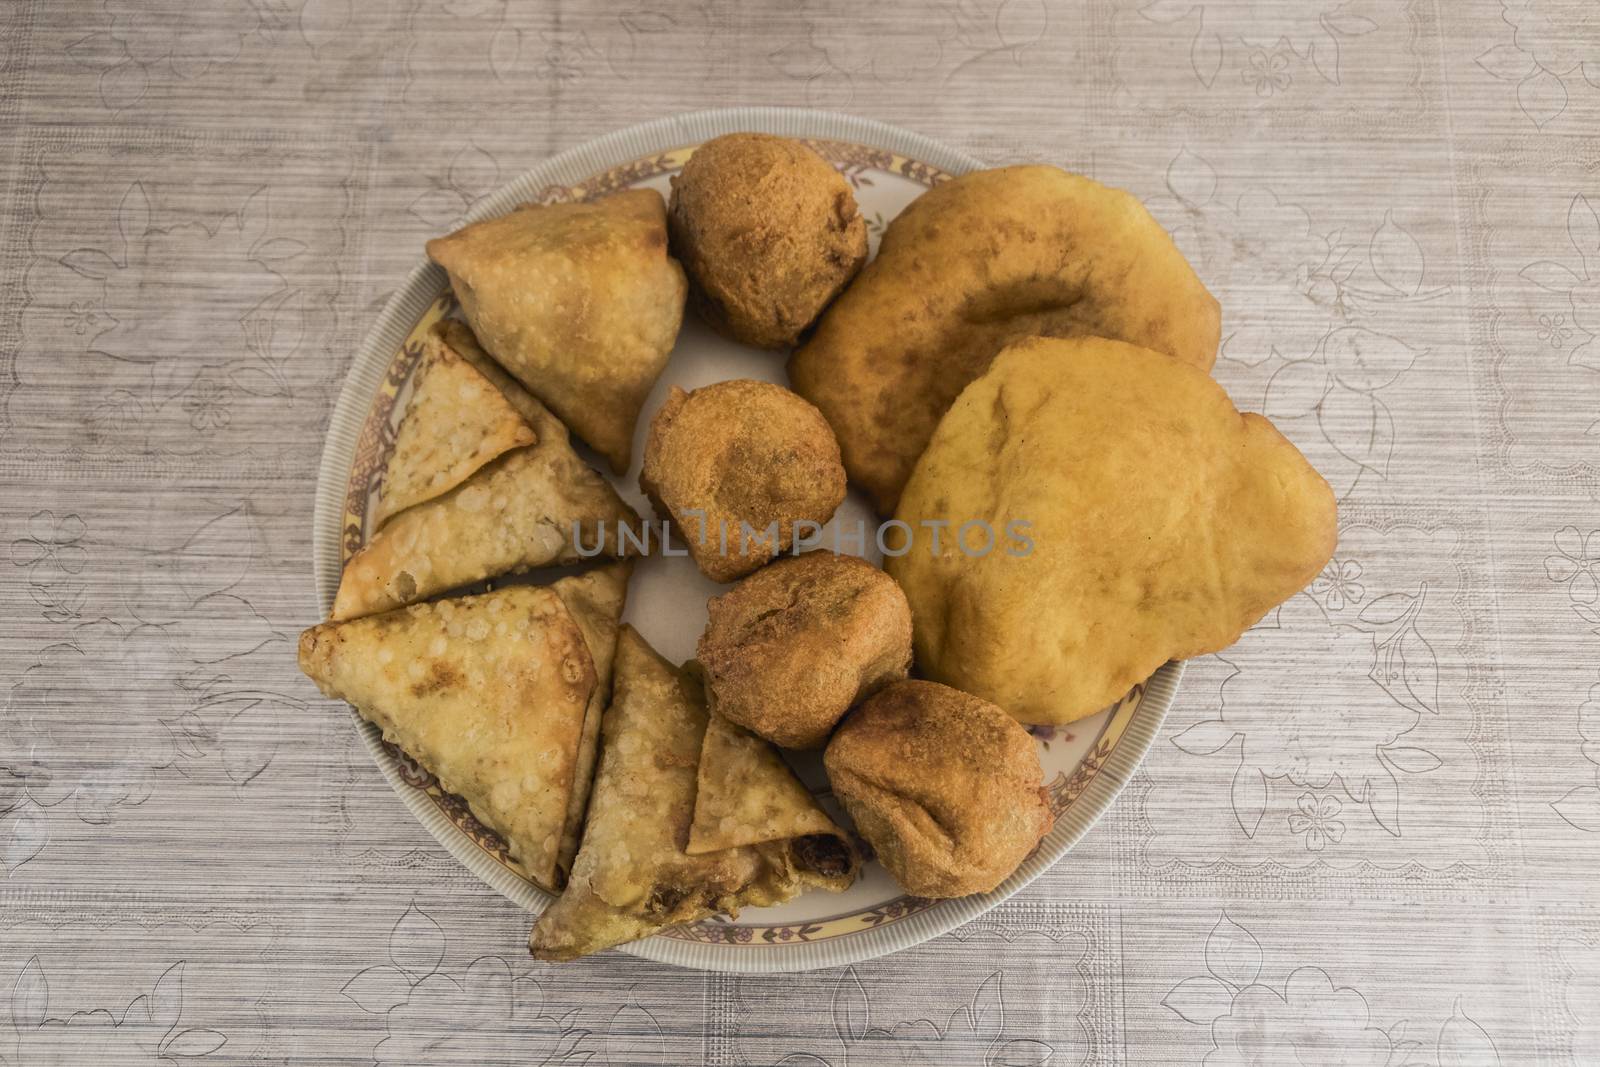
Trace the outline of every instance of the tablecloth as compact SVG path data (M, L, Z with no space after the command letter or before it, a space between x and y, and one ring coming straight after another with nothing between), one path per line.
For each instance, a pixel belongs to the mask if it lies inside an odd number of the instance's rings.
M0 8L0 1064L201 1064L1339 1064L1401 1067L1600 1062L1600 55L1600 10L1588 0L976 0L941 3L385 0L7 0ZM1194 661L1156 747L1105 819L1051 873L974 924L888 959L796 976L736 976L677 970L615 953L555 968L525 956L526 916L471 878L403 811L339 706L320 698L292 665L296 631L313 620L311 506L324 425L359 338L433 236L500 183L553 152L647 117L728 104L808 105L874 117L936 137L994 164L1044 159L1134 191L1168 227L1226 310L1218 378L1243 408L1265 412L1326 473L1341 500L1340 548L1319 579L1229 651Z

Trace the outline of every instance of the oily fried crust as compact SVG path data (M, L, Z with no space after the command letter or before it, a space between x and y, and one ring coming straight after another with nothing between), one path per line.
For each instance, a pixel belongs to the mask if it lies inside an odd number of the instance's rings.
M913 607L917 664L924 675L993 701L1025 723L1065 723L1096 712L1119 699L1166 661L1224 649L1267 612L1312 581L1331 557L1337 536L1336 503L1328 483L1265 418L1241 414L1211 377L1154 352L1106 339L1030 339L1003 352L946 414L905 489L897 516L915 531L910 551L885 563ZM953 524L980 519L997 529L1014 520L1027 520L1030 552L963 553L946 541L935 554L923 523L943 519Z
M944 410L1008 343L1031 336L1100 335L1149 347L1205 371L1212 367L1220 337L1220 308L1159 224L1132 195L1049 166L1029 165L974 172L928 190L888 225L878 255L825 313L812 337L789 360L793 387L821 410L835 430L851 480L866 489L882 513L891 513L903 485Z
M852 705L888 683L906 677L912 656L912 621L906 597L892 577L863 560L822 550L775 561L708 603L709 622L696 650L715 708L732 721L785 748L821 748L836 723Z
M831 429L816 408L780 385L752 380L730 380L688 392L674 387L652 421L639 483L659 515L675 525L701 572L714 581L728 582L748 574L793 544L795 523L804 520L825 524L846 496L846 477ZM775 542L760 535L775 523L778 529Z
M790 899L809 884L842 890L854 872L801 866L794 842L775 840L692 853L688 850L708 718L703 691L694 673L678 669L655 652L632 628L623 626L620 632L614 666L613 701L604 716L600 759L580 848L564 893L538 920L530 937L530 950L540 959L569 960L654 933L664 927ZM817 829L813 819L796 824Z
M537 434L521 415L483 375L441 340L436 331L425 338L423 359L414 376L413 391L384 474L382 491L373 516L373 528L379 528L394 514L455 488L488 462L511 449L535 443Z
M822 158L800 142L760 133L735 133L701 144L673 182L668 217L672 248L691 277L690 301L713 329L737 341L770 350L790 347L859 269L867 254L866 229L848 182Z
M486 349L581 438L606 458L615 474L629 467L634 425L649 391L665 365L680 327L688 282L680 265L667 254L665 202L655 190L631 189L595 201L547 205L527 204L504 216L475 223L426 244L429 257L446 270L465 317Z
M562 884L571 855L562 851L563 829L588 792L587 768L582 765L585 727L598 690L604 686L595 657L602 655L608 672L610 655L592 619L579 622L565 602L578 579L565 579L549 587L514 587L486 594L440 601L346 622L328 622L304 631L299 642L299 665L327 696L346 700L467 805L479 821L504 839L512 858L537 884L554 889Z
M982 700L935 683L903 680L887 687L858 707L837 730L823 758L833 789L884 866L909 893L926 897L951 897L990 891L1021 864L1054 822L1041 786L1042 772L1032 737L1002 710Z
M694 811L686 852L695 855L746 845L774 845L769 852L791 878L834 891L841 891L854 881L860 858L844 832L832 821L772 745L712 710L705 733L698 774Z
M607 481L576 454L560 421L491 362L461 325L450 322L436 336L493 383L534 430L535 442L509 451L481 467L454 489L406 509L389 520L345 565L331 618L348 619L386 610L491 577L580 559L574 531L589 555L620 556L628 546L617 535L620 525L637 529L640 519Z

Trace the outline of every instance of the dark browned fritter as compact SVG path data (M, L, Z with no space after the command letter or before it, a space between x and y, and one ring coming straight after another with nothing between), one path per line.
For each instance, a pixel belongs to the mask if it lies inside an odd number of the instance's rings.
M850 714L835 733L824 755L824 765L835 793L887 870L910 893L924 897L953 897L991 891L1018 867L1054 823L1041 784L1042 772L1032 735L999 707L955 689L926 681L902 681L886 687Z
M767 349L789 348L858 271L867 256L866 230L849 184L833 167L802 143L765 134L739 133L716 138L699 147L673 182L668 224L674 253L688 270L692 283L691 299L703 318L717 331L737 341Z
M708 603L709 621L696 652L716 709L732 721L782 747L821 748L836 723L851 706L888 683L907 677L911 660L912 622L906 597L892 577L861 559L822 550L775 561Z
M639 484L661 516L674 523L701 572L714 581L731 582L757 569L793 544L795 523L802 520L826 524L846 495L845 474L831 429L816 409L786 388L767 382L732 379L686 393L675 386L651 423ZM775 542L762 536L774 523L778 529Z

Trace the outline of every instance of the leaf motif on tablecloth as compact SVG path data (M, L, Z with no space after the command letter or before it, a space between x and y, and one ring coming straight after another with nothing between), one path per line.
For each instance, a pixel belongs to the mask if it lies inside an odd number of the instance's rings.
M665 1038L661 1027L655 1016L639 1002L636 989L630 989L627 1002L614 1013L606 1030L604 1041L607 1055L611 1063L648 1065L668 1063Z
M1209 1026L1218 1018L1228 1013L1232 1005L1234 990L1219 979L1210 975L1188 977L1177 984L1162 1000L1162 1004L1187 1022L1198 1025Z
M135 996L122 1010L97 1008L50 1015L51 992L38 956L32 957L24 967L12 990L10 1012L18 1063L34 1067L82 1067L89 1064L115 1064L119 1067L158 1067L207 1057L225 1047L228 1037L216 1029L183 1026L183 960L171 965L156 981L150 994Z
M1208 974L1185 977L1170 989L1161 1003L1179 1019L1202 1030L1201 1040L1210 1039L1210 1054L1203 1057L1208 1065L1322 1063L1330 1050L1337 1050L1339 1063L1394 1067L1498 1067L1500 1060L1495 1043L1484 1028L1467 1015L1458 996L1449 1017L1440 1025L1430 1059L1424 1059L1423 1042L1406 1039L1407 1021L1399 1018L1385 1030L1377 1025L1374 1008L1356 987L1338 985L1325 969L1315 966L1295 966L1280 986L1262 980L1263 951L1255 936L1224 914L1206 937L1205 952ZM1214 955L1239 961L1232 965L1213 963Z
M1208 971L1217 979L1236 989L1252 984L1259 977L1263 960L1263 952L1260 944L1250 932L1231 919L1224 913L1213 927L1207 937L1204 954Z
M415 979L421 979L436 972L443 959L445 951L445 935L436 921L413 905L408 906L391 931L388 942L388 955L393 965Z

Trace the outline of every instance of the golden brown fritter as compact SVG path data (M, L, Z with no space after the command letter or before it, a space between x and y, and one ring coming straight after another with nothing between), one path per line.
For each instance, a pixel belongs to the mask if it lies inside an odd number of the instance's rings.
M703 318L718 332L743 343L770 349L789 348L858 271L867 254L866 230L849 184L835 169L803 143L756 132L721 136L700 146L673 182L669 221L672 247L693 281L691 299Z
M1024 723L1063 723L1100 711L1167 661L1219 650L1317 575L1333 552L1337 533L1336 499L1326 482L1268 420L1256 414L1241 415L1210 376L1158 353L1102 338L1032 339L1007 349L947 412L905 489L897 516L915 531L910 551L885 563L912 603L918 666L924 675L994 701ZM948 534L935 553L926 521L985 522L995 529L1026 520L1031 552L1014 540L983 555L961 551ZM974 531L968 548L983 547Z
M975 697L930 681L900 681L882 690L849 715L828 744L823 763L836 794L883 865L907 892L923 897L952 897L991 891L1018 867L1053 825L1034 739L1001 709Z
M795 522L827 523L845 496L846 484L837 444L825 420L815 408L782 386L750 380L731 380L686 393L675 387L652 421L639 484L661 516L675 524L701 572L714 581L730 582L750 573L793 544Z
M1025 337L1099 335L1151 348L1206 371L1213 365L1220 336L1220 309L1161 226L1132 195L1049 166L1031 165L970 173L925 192L888 225L877 257L824 315L812 337L790 358L789 373L795 390L818 406L835 429L851 479L870 493L882 514L892 512L899 493L944 411L1005 345Z
M709 622L696 653L717 712L774 743L789 748L821 748L834 726L850 707L888 683L907 677L911 659L912 617L904 594L892 577L861 559L824 550L775 561L708 603Z

